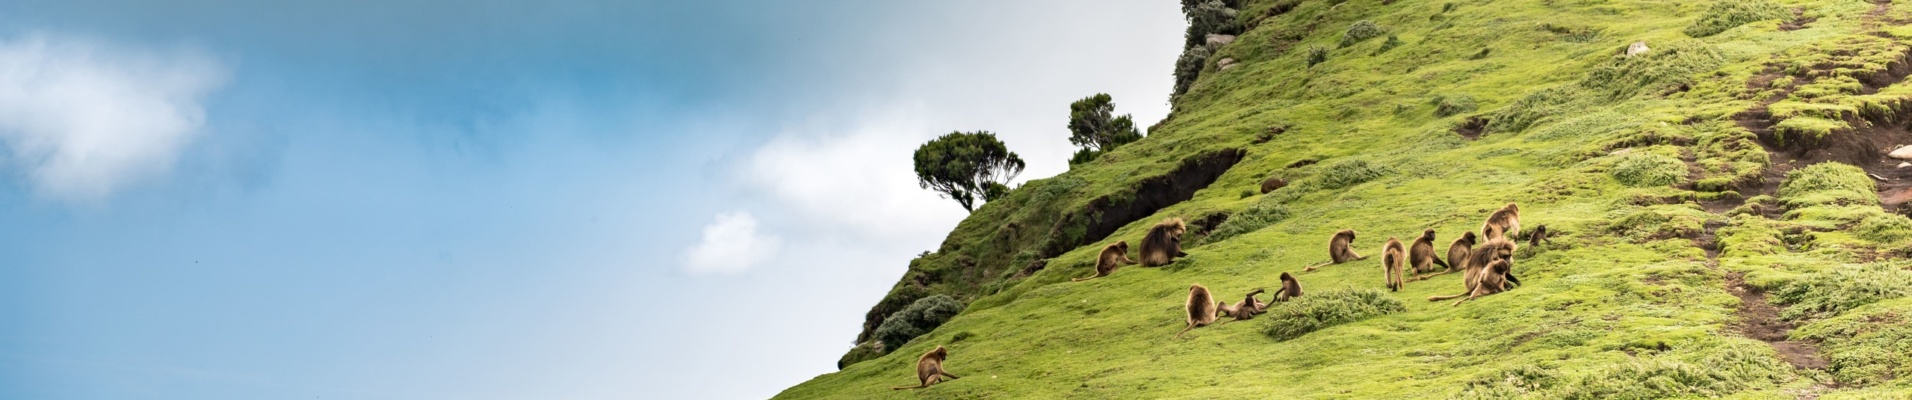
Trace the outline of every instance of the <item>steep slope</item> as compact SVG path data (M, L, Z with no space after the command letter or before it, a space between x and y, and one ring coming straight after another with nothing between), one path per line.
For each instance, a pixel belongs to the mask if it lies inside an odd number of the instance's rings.
M1629 398L1695 396L1750 398L1887 398L1912 396L1912 261L1912 221L1891 211L1912 196L1912 170L1884 157L1892 147L1912 143L1905 100L1911 94L1912 8L1858 0L1672 2L1612 0L1265 0L1240 5L1246 33L1217 50L1170 117L1143 139L1055 178L1034 181L965 220L938 251L913 261L911 272L872 314L874 321L929 293L953 294L970 304L952 320L888 353L788 389L778 398L1270 398ZM1294 328L1321 314L1347 314L1354 305L1326 300L1283 304L1261 319L1202 328L1174 340L1189 284L1201 283L1231 302L1252 288L1276 288L1280 272L1295 273L1315 298L1361 297L1385 284L1378 257L1301 274L1302 267L1326 260L1325 241L1336 229L1358 229L1357 251L1374 255L1390 236L1407 241L1427 227L1439 231L1439 248L1507 202L1519 202L1524 228L1545 224L1558 235L1553 245L1523 246L1514 259L1524 286L1457 306L1424 298L1460 292L1459 274L1435 277L1377 297L1406 309L1307 331ZM1184 239L1190 256L1164 268L1126 267L1106 278L1080 283L1101 244L1122 240L1138 243L1148 226L1167 216L1205 222ZM915 356L939 345L951 349L947 368L963 378L917 391L891 392L888 387L914 383ZM1386 32L1342 47L1345 33L1364 20ZM1295 183L1264 196L1254 190L1270 175ZM1632 58L1621 53L1637 40L1652 50Z

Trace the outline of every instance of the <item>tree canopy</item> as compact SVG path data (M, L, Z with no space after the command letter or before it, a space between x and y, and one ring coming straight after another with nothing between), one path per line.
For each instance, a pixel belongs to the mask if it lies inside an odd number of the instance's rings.
M992 133L985 131L971 132L952 132L924 144L917 149L914 155L915 170L921 187L934 190L960 203L965 210L974 212L975 197L981 197L986 201L997 199L1009 192L1008 182L1025 169L1025 163Z
M1143 136L1135 126L1130 115L1113 116L1114 106L1111 95L1100 93L1074 102L1070 106L1070 117L1068 126L1071 133L1070 142L1082 148L1070 160L1071 165L1080 164L1094 159L1102 153L1113 149L1118 146L1138 140Z

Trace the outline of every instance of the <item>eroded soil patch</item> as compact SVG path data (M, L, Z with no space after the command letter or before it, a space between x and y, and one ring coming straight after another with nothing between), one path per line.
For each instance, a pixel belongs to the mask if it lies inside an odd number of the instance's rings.
M1793 341L1787 340L1788 335L1794 327L1779 318L1779 309L1768 302L1762 290L1745 284L1740 274L1730 272L1727 276L1728 290L1741 300L1735 315L1739 316L1738 329L1744 336L1768 343L1786 361L1797 368L1806 369L1823 369L1828 366L1816 345L1807 341Z

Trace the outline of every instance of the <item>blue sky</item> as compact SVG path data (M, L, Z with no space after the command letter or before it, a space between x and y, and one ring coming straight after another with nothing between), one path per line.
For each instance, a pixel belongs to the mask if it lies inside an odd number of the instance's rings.
M189 1L0 0L0 399L510 399L761 398L833 368L868 310L920 251L932 249L964 214L958 205L917 187L909 170L909 151L926 139L955 130L992 130L1030 162L1025 180L1066 170L1066 104L1103 91L1145 125L1163 117L1182 25L1174 2L1016 1L945 2L607 1ZM757 376L743 382L726 375L746 362Z

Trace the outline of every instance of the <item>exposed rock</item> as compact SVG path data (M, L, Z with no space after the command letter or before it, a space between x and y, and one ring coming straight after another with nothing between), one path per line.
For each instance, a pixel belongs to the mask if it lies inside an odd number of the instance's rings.
M1228 44L1235 40L1236 36L1232 35L1208 34L1206 37L1206 45L1212 48L1218 48Z
M1912 167L1912 162L1902 162L1895 167L1897 168L1901 168Z
M1627 49L1625 54L1627 57L1631 57L1647 53L1651 50L1644 41L1639 41L1630 45Z
M1232 58L1223 58L1217 62L1217 67L1221 70L1226 70L1238 65L1237 61Z
M1902 146L1889 153L1888 156L1892 158L1906 160L1912 160L1912 146Z

